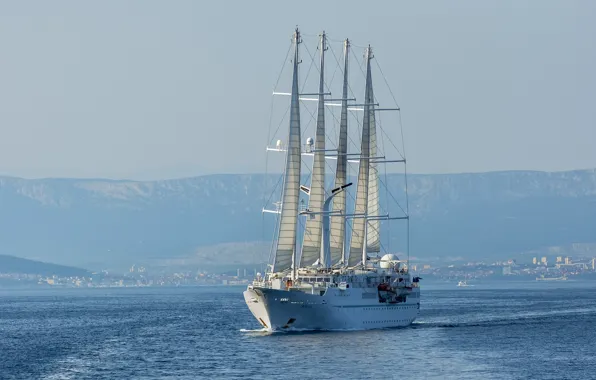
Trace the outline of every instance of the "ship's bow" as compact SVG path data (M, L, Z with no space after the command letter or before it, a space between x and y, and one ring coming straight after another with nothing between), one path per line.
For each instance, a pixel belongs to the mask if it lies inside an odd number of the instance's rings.
M266 301L262 290L259 289L252 286L248 286L247 290L243 292L244 298L247 305L249 309L253 315L262 326L268 329L272 329L272 326L267 308Z

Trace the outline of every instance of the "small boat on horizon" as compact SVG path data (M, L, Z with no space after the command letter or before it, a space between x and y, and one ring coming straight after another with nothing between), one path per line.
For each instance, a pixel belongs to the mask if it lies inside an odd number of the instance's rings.
M568 278L564 275L559 277L545 277L544 275L540 275L542 276L536 278L536 281L566 281L567 279Z

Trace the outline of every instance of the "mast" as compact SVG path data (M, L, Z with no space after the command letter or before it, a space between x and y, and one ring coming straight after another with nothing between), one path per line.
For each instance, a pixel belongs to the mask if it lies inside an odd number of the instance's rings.
M282 195L281 214L279 220L279 231L272 272L280 272L292 268L292 278L295 278L296 264L296 242L300 185L301 153L301 141L298 76L300 34L297 27L293 36L294 49L293 74L291 96L291 104L288 143L287 148L285 174Z
M348 112L347 108L348 92L348 73L349 51L350 44L348 38L344 42L344 68L343 87L341 105L341 112L338 149L338 155L335 182L335 188L345 185L347 180L347 162L348 126ZM346 218L342 215L331 217L331 235L330 239L331 255L331 266L340 262L346 263L347 259L346 244L345 245ZM333 212L346 214L346 195L344 191L335 196L333 203Z
M313 212L308 219L307 217L303 241L300 267L310 266L319 259L323 266L329 267L330 263L325 262L324 252L322 252L322 214L325 195L325 112L324 85L324 55L327 48L326 43L326 35L323 31L320 41L320 75L318 99L318 105L317 122L314 151L313 167L309 197L308 211Z
M371 114L375 113L370 101L372 92L372 84L370 60L372 59L372 50L370 46L366 49L365 57L366 61L366 78L364 111L362 131L361 151L356 198L355 213L365 217L354 219L353 223L348 266L355 266L361 261L364 267L366 264L366 256L367 246L366 239L368 227L368 218L370 169L369 160L371 157L371 151L370 146L371 140ZM372 120L374 124L374 114Z

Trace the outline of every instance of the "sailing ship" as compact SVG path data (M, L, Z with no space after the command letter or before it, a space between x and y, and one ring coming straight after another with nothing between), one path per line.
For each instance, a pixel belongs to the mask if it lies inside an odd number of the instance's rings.
M407 203L403 215L393 216L381 211L379 200L379 166L391 163L402 163L405 171L405 155L393 160L379 154L378 114L382 111L400 111L396 103L396 108L381 108L373 92L371 61L374 57L370 45L364 49L364 101L357 103L355 97L349 97L348 71L351 42L347 39L342 41L343 61L336 59L342 73L342 97L333 99L326 89L325 74L325 53L328 49L328 39L324 32L318 36L319 64L318 92L301 93L299 77L301 35L297 27L288 54L292 54L292 72L291 93L273 93L289 96L289 127L286 143L278 140L276 146L267 150L285 153L281 202L275 203L276 209L262 209L277 216L276 232L269 264L264 275L259 273L243 294L249 309L263 328L271 330L288 329L367 329L406 326L412 323L418 315L420 307L419 277L412 277L409 268L409 251L406 260L401 260L394 253L382 252L380 221L399 220L405 221L409 235L409 219ZM317 102L315 136L302 145L301 103L309 100ZM327 132L325 116L326 107L340 107L338 140L335 149L326 149ZM348 111L357 112L361 115L359 152L348 152ZM352 183L348 181L348 167L349 163L358 164L357 180L353 210L348 210L347 194ZM310 186L301 184L303 167L302 159L307 156L313 157ZM326 165L335 159L336 163L332 190L325 187ZM301 198L308 198L308 207L301 207Z

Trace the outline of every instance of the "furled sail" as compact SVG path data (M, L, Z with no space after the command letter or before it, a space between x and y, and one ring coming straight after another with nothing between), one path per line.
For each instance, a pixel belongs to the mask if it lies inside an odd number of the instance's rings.
M306 222L303 241L301 259L301 267L311 266L320 258L323 265L329 266L329 263L324 263L321 250L322 246L322 216L321 214L325 196L325 114L324 91L324 55L326 48L326 37L324 32L321 36L320 51L321 49L320 64L320 78L318 100L317 127L316 126L315 148L308 207L309 211L316 213L307 218Z
M370 157L373 157L369 164L368 197L368 202L367 213L368 217L374 217L379 216L379 188L378 165L374 162L374 156L377 157L377 138L375 118L375 101L372 83L371 69L369 63L367 68L367 82L370 87L367 100L365 98L365 103L369 105L368 108L370 129L369 130L370 143L369 148ZM367 231L367 252L374 253L380 252L380 219L372 219L368 221Z
M293 258L295 254L296 243L298 208L300 185L301 153L301 140L300 121L299 98L298 75L299 51L298 46L300 42L300 36L297 29L294 35L294 44L293 75L291 95L290 120L289 133L287 149L285 173L282 196L282 201L278 239L273 266L273 271L278 272L286 270L292 267Z
M346 184L347 178L347 161L348 121L347 99L348 95L348 75L349 41L346 39L344 43L344 67L343 88L341 104L341 111L338 150L338 156L334 189L340 187ZM331 216L330 238L331 258L331 265L334 265L344 260L345 232L346 221L344 216ZM333 200L333 212L346 214L346 195L344 191L335 196Z
M368 214L368 197L370 169L369 160L371 156L370 148L371 136L371 116L374 112L369 101L372 97L372 89L370 60L372 56L370 46L366 51L367 70L364 100L365 99L362 131L361 150L361 155L359 169L355 209L355 214ZM361 262L365 241L365 229L366 218L358 217L353 220L348 266L353 266ZM374 115L372 121L374 124Z

